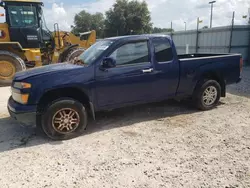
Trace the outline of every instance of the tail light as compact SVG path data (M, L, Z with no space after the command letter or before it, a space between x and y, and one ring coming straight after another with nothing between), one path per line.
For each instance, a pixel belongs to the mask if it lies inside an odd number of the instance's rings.
M243 68L243 58L241 56L240 61L240 72L242 72Z

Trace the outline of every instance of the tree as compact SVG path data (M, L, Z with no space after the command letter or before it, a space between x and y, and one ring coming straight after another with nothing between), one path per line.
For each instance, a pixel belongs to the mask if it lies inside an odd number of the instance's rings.
M152 26L150 13L148 9L147 3L145 1L141 2L134 0L130 1L126 0L116 0L116 1L112 8L106 12L105 29L106 36L115 36L120 35L137 34L150 33L152 29Z
M103 37L104 27L104 17L102 13L91 14L83 10L79 13L75 15L74 20L74 26L72 26L72 33L73 33L77 35L81 32L84 32L92 30L96 30L98 39Z
M170 33L171 31L174 32L174 30L170 28L162 28L154 27L152 33L168 33L166 32Z

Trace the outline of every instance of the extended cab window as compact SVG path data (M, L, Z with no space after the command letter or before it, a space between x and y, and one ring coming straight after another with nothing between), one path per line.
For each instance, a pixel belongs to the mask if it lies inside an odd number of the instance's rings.
M158 63L161 63L171 61L173 59L173 55L171 46L168 40L166 39L155 39L154 38L153 43L155 50L155 58Z
M129 43L122 46L115 50L110 56L111 57L115 59L118 66L121 65L125 65L141 63L149 62L149 54L148 45L147 41L142 41L144 42L139 42Z
M36 13L36 8L32 6L9 6L8 9L9 14L10 24L12 27L27 27L37 26L38 24Z

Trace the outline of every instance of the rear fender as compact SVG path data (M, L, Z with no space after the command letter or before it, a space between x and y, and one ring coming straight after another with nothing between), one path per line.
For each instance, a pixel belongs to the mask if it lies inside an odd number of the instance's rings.
M0 49L4 51L9 52L16 55L22 59L23 61L34 62L36 66L40 66L42 65L41 60L41 54L40 49L23 49L19 42L0 42Z
M216 70L214 64L208 64L206 65L199 67L200 68L195 71L195 76L193 80L193 81L195 84L193 89L193 93L194 92L196 88L200 81L207 79L214 80L215 80L220 84L221 88L221 96L224 97L226 96L226 84L224 79L222 73L216 65Z
M19 44L21 43L15 42L0 42L0 49L3 50L13 51L11 50L16 51L23 52L23 49L21 45Z
M26 67L24 62L22 58L21 58L16 54L9 51L4 51L0 50L0 55L8 56L13 58L17 60L21 66L22 68L22 70L26 70Z

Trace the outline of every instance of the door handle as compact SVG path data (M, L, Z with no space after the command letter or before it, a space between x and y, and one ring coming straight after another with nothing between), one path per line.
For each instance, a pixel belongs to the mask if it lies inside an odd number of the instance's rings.
M153 72L153 68L148 68L150 69L145 69L141 71L144 73L149 73Z

